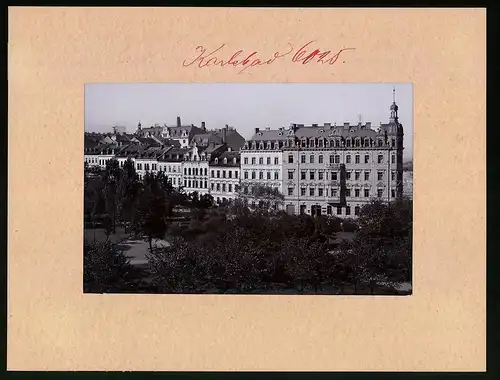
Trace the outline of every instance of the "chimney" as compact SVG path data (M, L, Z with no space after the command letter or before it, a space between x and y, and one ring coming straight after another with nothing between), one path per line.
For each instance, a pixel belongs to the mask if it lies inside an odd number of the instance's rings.
M266 131L270 131L270 127L266 127Z
M349 123L348 122L344 122L344 129L348 129L349 127Z
M206 130L206 128L204 120L201 124L202 126L202 128L205 132Z
M312 127L318 127L318 124L312 124Z
M259 131L259 128L255 128L255 133L256 135Z
M232 150L232 148L230 147L228 147L228 152L231 152Z
M331 125L331 123L324 123L324 127L325 127L329 128Z
M366 128L370 128L371 130L371 122L366 122Z
M177 118L177 127L180 127L181 125L181 119L179 115Z
M225 127L226 130L230 129L229 128L228 124L226 124Z
M222 142L224 145L227 141L227 130L226 128L222 130Z

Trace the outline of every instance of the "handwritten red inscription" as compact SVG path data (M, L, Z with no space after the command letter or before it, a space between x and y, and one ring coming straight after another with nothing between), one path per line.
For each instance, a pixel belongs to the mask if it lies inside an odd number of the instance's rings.
M289 42L288 50L283 52L277 51L272 55L264 58L260 57L258 52L254 51L245 55L241 49L235 52L228 58L221 58L217 53L222 53L221 50L227 45L223 44L213 51L207 53L207 49L202 46L197 46L195 50L198 55L190 60L183 60L183 67L195 66L199 68L214 66L226 67L225 66L241 67L241 70L237 73L241 73L250 68L272 64L278 60L291 55L294 51L293 47ZM330 50L322 51L318 49L313 50L308 47L316 41L310 41L297 50L291 58L291 63L300 63L304 65L311 63L327 64L332 65L338 61L342 53L346 51L355 50L355 48L343 48L334 52Z

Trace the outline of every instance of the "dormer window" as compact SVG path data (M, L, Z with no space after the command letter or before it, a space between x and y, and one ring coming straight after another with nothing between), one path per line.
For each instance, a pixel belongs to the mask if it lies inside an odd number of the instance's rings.
M255 150L256 148L256 142L253 142L252 145L252 149Z
M274 149L279 149L279 142L275 142L274 145Z
M214 164L218 164L218 158L215 158L214 162L216 163Z
M264 143L262 142L260 142L259 147L259 149L263 150L264 148Z
M350 138L346 140L346 147L351 147L351 139Z
M235 156L233 159L233 164L236 164L237 162L237 160Z
M358 138L356 138L355 142L355 146L358 147L360 147L360 139Z
M271 149L271 143L269 140L267 143L267 149Z
M226 164L227 164L227 158L224 158L223 163Z
M302 138L301 143L302 147L306 147L307 142L306 138Z

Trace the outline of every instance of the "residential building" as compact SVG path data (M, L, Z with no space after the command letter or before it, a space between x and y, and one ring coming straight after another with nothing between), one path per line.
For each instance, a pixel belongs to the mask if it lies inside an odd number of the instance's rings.
M209 172L210 176L209 180L210 188L210 193L217 204L223 203L234 200L238 196L238 192L240 183L240 153L237 151L233 151L228 147L228 151L224 152L219 156L213 157L209 163Z
M278 130L272 130L269 128L262 130L255 128L255 132L252 138L246 142L241 150L241 171L240 175L241 185L241 190L245 193L249 193L254 186L263 186L275 188L281 193L283 193L282 159L283 155L283 150L287 141L287 134L283 127Z
M292 124L287 132L287 141L283 150L283 173L285 178L283 184L286 210L290 213L304 213L314 215L336 215L344 217L356 217L361 207L373 198L381 198L388 201L402 196L402 178L403 128L398 119L398 107L395 102L391 105L389 123L380 125L376 130L372 129L371 123L352 125L348 123L338 126L327 123L321 126L315 124L308 126Z

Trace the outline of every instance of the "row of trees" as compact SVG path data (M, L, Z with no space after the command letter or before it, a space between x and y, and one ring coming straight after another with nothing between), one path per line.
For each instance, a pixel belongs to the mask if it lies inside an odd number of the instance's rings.
M127 261L116 245L107 242L87 244L85 248L85 289L90 292L137 291L141 288L149 292L170 293L231 292L270 292L281 289L295 289L301 292L314 292L323 291L341 293L376 292L380 283L411 282L412 222L412 201L405 199L388 204L375 200L363 207L356 222L325 216L289 215L281 211L282 195L271 189L255 188L251 193L243 194L237 201L213 209L213 198L195 193L190 195L172 187L164 173L148 174L140 181L130 159L121 168L116 160L111 160L104 171L86 168L85 183L85 221L92 226L102 223L109 235L119 226L124 226L128 231L142 236L149 241L149 267L140 275ZM190 209L189 220L183 226L175 221L175 210L178 206ZM336 233L348 229L357 230L352 241L338 241ZM172 243L168 248L153 248L152 239L166 237ZM257 206L252 212L249 206L255 202ZM149 281L145 288L144 277Z
M203 222L197 221L177 236L170 247L155 250L150 256L150 271L156 290L163 293L216 292L265 292L280 289L296 289L301 292L316 292L320 291L339 292L351 291L355 293L364 288L373 293L381 283L392 284L411 280L411 201L397 201L389 206L375 200L361 211L360 228L354 240L338 242L335 235L340 229L341 220L335 218L288 215L284 213L265 210L250 212L236 202L232 210L214 213Z

